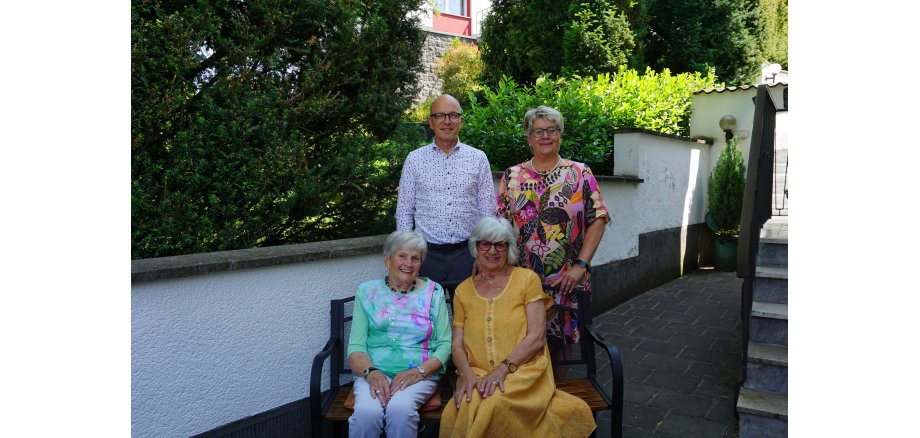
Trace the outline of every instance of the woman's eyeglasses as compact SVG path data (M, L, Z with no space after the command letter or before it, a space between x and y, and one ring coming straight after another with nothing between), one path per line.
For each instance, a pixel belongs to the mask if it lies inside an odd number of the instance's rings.
M560 131L556 128L550 128L546 129L534 129L530 131L534 136L540 138L546 135L550 137L555 137Z
M508 246L508 242L494 242L479 240L477 243L477 247L480 251L487 252L493 247L499 252L503 252L507 250Z

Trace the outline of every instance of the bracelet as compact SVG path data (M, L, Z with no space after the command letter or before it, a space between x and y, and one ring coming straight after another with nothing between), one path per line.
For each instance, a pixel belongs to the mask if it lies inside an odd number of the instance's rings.
M376 368L374 367L370 367L363 371L363 376L366 377L372 372L375 371L380 371Z
M589 269L590 267L589 263L579 258L576 258L573 262L574 265L578 265L586 269Z

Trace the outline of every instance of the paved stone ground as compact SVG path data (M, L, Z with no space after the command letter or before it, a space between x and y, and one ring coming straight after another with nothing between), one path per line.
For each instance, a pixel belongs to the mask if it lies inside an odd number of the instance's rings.
M716 272L710 269L700 269L636 297L595 318L594 323L603 337L619 347L624 367L624 437L738 437L738 423L734 416L733 395L734 386L740 377L741 289L742 280L733 273ZM609 436L609 412L598 416L597 437ZM601 369L602 375L609 381L609 369Z

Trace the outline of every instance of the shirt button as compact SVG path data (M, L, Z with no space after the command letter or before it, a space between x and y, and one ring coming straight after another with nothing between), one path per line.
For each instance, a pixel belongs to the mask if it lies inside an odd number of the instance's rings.
M488 343L489 342L492 342L492 338L491 336L487 338Z
M494 365L493 366L495 365L495 361L494 360L490 360L490 365Z
M488 316L487 317L487 321L491 321L492 317L491 319L491 315L490 315Z
M488 301L489 304L492 304L493 303L493 299L490 298Z

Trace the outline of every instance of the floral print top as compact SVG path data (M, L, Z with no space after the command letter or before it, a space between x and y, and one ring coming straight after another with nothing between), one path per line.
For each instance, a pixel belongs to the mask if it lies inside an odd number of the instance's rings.
M542 283L546 288L559 276L567 271L580 252L586 229L599 218L609 223L609 213L592 172L586 164L563 159L556 168L544 177L534 170L525 168L522 163L506 169L500 181L497 202L497 215L505 218L519 229L518 245L522 255L521 265L533 269L541 278ZM579 285L590 291L587 274Z
M369 355L374 366L391 378L400 371L418 367L431 356L441 360L442 366L438 373L433 373L429 378L438 379L443 372L450 355L452 337L446 301L443 288L436 282L428 280L420 287L405 294L394 292L387 286L383 278L362 283L356 294L351 331L348 342L347 355L357 352L363 352Z

